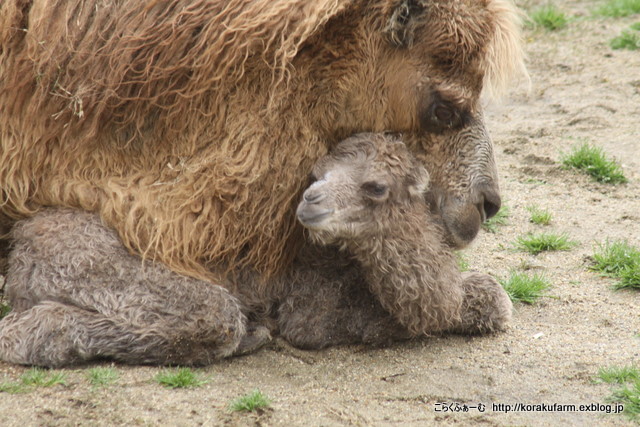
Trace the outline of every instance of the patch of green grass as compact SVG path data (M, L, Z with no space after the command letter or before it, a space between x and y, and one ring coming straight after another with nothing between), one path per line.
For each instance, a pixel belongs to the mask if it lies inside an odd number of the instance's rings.
M455 251L455 253L458 265L459 270L463 272L465 271L469 271L470 266L464 255L461 251Z
M45 387L50 387L56 385L66 385L66 381L65 374L60 372L55 373L50 371L39 368L32 368L25 372L21 377L22 384L26 386Z
M491 218L485 221L482 226L485 230L492 233L496 233L499 226L503 226L508 224L508 219L510 215L510 207L503 205L499 211Z
M540 225L549 225L551 221L552 216L550 212L537 206L533 205L526 208L531 214L530 221L533 223Z
M589 145L587 142L578 147L574 147L571 153L563 156L562 161L565 168L573 168L585 172L599 182L613 184L626 183L627 181L619 164L613 160L609 160L601 148Z
M109 367L97 367L90 369L86 372L87 379L93 387L105 386L115 383L118 379L119 375L115 368Z
M527 235L518 237L516 241L516 247L519 249L530 253L536 255L544 251L564 251L569 250L576 246L579 243L569 240L568 234L543 233L533 234L531 233Z
M6 283L4 278L0 276L0 319L1 319L7 315L11 310L11 308L6 300L5 292L5 287ZM1 240L0 243L0 250L2 250L3 246Z
M567 15L553 4L548 4L532 11L529 15L529 21L527 22L528 26L535 28L543 28L547 30L552 31L564 28L568 24L568 19Z
M234 412L243 411L254 411L260 409L267 408L270 404L270 400L262 393L257 389L252 392L248 394L237 399L230 404L230 410Z
M620 281L614 285L614 289L640 289L640 264L632 267L628 267L622 270L620 274Z
M640 0L609 0L598 8L594 10L593 15L609 17L623 17L638 13L640 13Z
M636 421L640 421L640 369L635 366L626 366L624 367L619 367L601 368L598 373L597 379L603 382L611 384L623 384L624 386L618 389L614 390L611 396L607 400L613 402L619 403L625 406L623 413L631 419Z
M11 310L11 307L4 301L0 297L0 319L4 318Z
M623 413L636 422L640 422L640 380L637 380L629 385L614 391L610 399L611 401L620 403L624 405L624 409Z
M630 288L640 289L640 250L630 244L626 241L616 241L600 244L592 257L594 263L589 269L599 272L603 275L618 278L619 282L614 285L615 289Z
M189 368L181 368L173 370L165 370L157 374L155 378L156 382L168 388L183 388L198 387L204 385L207 381L199 379L196 373L195 373Z
M599 244L593 256L594 265L589 268L592 270L597 271L609 276L618 276L622 271L628 267L640 264L640 250L630 244L626 241L608 241L603 244Z
M525 273L512 272L508 279L499 281L513 302L520 302L530 304L532 304L541 297L546 296L544 292L551 286L548 281L543 275L535 273L532 276Z
M617 367L613 367L605 368L600 368L597 375L597 379L605 383L613 383L622 384L631 381L640 381L640 370L638 367L632 366Z
M5 392L10 394L25 393L30 391L36 387L50 387L56 385L66 385L66 381L65 374L60 372L54 372L39 368L36 367L28 370L22 374L19 381L7 382L0 383L0 393Z
M615 50L622 49L632 50L636 50L640 49L640 33L636 31L635 32L626 30L621 33L621 35L614 38L609 43L611 48Z
M0 393L16 394L23 393L27 392L28 390L29 389L22 384L15 382L3 382L1 383L0 384Z
M638 22L636 23L631 25L630 28L633 30L640 31L640 22Z

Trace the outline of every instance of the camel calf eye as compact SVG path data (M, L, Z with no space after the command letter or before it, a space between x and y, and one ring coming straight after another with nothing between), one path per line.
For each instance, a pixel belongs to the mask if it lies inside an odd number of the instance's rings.
M379 198L385 196L387 192L388 188L386 185L374 181L364 182L361 187L368 195L372 197Z

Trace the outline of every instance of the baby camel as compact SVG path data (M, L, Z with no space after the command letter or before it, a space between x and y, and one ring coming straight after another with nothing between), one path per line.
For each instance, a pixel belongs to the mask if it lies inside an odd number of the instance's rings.
M460 274L455 257L444 242L444 234L429 210L424 198L428 185L428 173L411 155L403 143L388 135L376 134L360 134L346 140L337 146L331 154L319 160L311 176L318 180L306 190L297 211L300 222L308 229L313 240L322 245L336 244L349 253L360 263L369 288L382 304L412 335L431 334L446 331L465 333L484 333L502 329L511 316L512 304L507 294L495 280L487 275L476 273Z
M298 217L317 244L307 243L297 256L291 269L267 285L251 270L240 271L214 284L179 275L160 263L144 261L128 253L114 231L102 224L98 215L66 209L47 210L15 225L5 292L14 311L0 321L0 359L16 363L58 367L107 357L126 363L202 365L226 356L254 351L277 333L298 347L313 349L348 343L382 343L414 336L444 332L484 333L502 329L512 313L510 299L491 277L475 273L462 275L457 271L455 258L443 241L443 233L428 211L423 194L428 184L428 173L411 157L402 143L387 135L361 134L341 142L332 153L319 161L313 172L320 179L306 191L298 209Z

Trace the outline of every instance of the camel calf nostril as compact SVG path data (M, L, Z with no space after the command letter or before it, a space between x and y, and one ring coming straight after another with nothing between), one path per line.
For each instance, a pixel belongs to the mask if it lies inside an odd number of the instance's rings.
M312 191L306 191L303 196L304 201L307 203L318 203L324 199L325 197L323 193L322 192Z

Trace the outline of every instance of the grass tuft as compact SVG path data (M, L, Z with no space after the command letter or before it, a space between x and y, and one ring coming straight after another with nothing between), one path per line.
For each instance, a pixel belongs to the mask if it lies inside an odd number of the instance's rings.
M470 267L469 263L464 255L461 251L455 251L455 253L458 265L459 270L463 272L468 271L469 271Z
M570 240L567 234L542 233L536 234L531 234L531 233L525 236L518 237L516 241L516 247L519 249L530 253L536 255L544 251L564 251L569 250L578 245L578 243Z
M620 281L614 285L614 289L640 289L640 264L632 267L627 267L621 271L620 276Z
M531 214L530 221L533 223L540 225L549 225L551 221L552 216L550 212L537 206L533 205L526 208Z
M180 368L176 370L165 370L157 374L155 378L156 382L168 388L183 388L198 387L204 385L207 381L199 379L197 375L189 368Z
M594 263L589 269L599 272L603 275L618 278L620 281L613 286L617 289L628 288L640 289L640 250L630 244L626 241L616 241L600 244L593 256Z
M508 219L510 215L510 210L508 206L503 205L500 209L496 214L496 215L489 219L484 222L482 226L485 230L492 233L496 233L499 226L503 226L508 224Z
M11 310L11 308L0 296L0 319L4 318Z
M39 368L32 368L25 372L21 377L22 384L26 386L45 387L50 387L56 385L66 385L66 379L64 373L59 372L55 373Z
M622 49L632 50L636 50L640 49L640 33L636 31L635 32L626 30L621 33L621 35L614 38L609 43L611 48L615 50Z
M98 367L90 369L86 372L87 379L93 387L105 386L113 384L118 380L119 376L118 372L114 368L110 367Z
M234 412L245 411L254 411L260 409L267 408L270 404L270 400L262 393L257 389L250 393L237 399L230 404L230 410Z
M598 249L593 256L594 264L591 269L610 276L618 276L622 271L628 267L640 264L640 250L631 245L626 241L615 241L611 242L607 241L606 243L598 245Z
M605 368L600 368L597 375L597 379L605 383L611 384L612 383L621 384L632 381L640 381L640 369L634 366L617 367L613 367Z
M624 404L624 409L623 413L628 416L632 420L639 422L640 420L640 380L637 380L626 386L618 390L615 390L610 400Z
M565 13L560 10L553 4L548 4L546 5L534 10L530 13L528 25L535 28L543 28L547 30L552 31L564 28L568 24L568 19Z
M513 302L520 302L530 304L532 304L542 297L546 296L544 291L550 288L550 285L548 281L543 275L537 274L529 275L525 273L512 272L510 277L508 279L499 281Z
M635 366L626 366L624 367L619 367L601 368L598 373L597 377L600 381L611 384L623 384L623 387L613 391L612 395L606 400L624 405L624 409L623 414L635 421L640 421L640 369Z
M19 381L5 382L0 383L0 393L5 392L10 394L25 393L30 391L35 387L50 387L56 385L66 385L66 381L65 374L60 372L54 373L50 371L35 367L24 372L21 376Z
M594 178L597 182L612 184L626 183L627 181L619 164L612 160L609 160L601 148L590 145L586 143L574 148L570 154L563 156L562 162L565 168L573 168L583 171Z
M29 389L22 384L15 382L1 382L0 385L0 393L17 394L22 393L26 393Z
M6 282L4 277L0 276L0 319L4 318L11 310L11 308L9 304L6 299L5 290Z
M594 15L608 17L623 17L638 13L640 13L640 0L609 0L604 4L593 11Z

